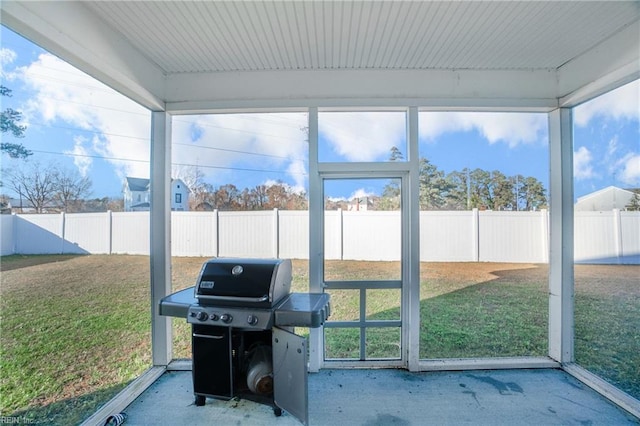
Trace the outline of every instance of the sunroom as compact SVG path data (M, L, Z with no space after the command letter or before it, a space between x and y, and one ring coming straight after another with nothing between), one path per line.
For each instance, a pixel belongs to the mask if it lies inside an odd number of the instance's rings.
M174 321L158 313L159 301L176 290L172 278L172 256L181 242L172 231L173 223L182 219L170 210L173 154L182 148L172 138L176 120L184 117L265 114L294 114L302 120L308 194L308 222L297 231L303 254L292 250L255 251L252 256L305 258L303 291L331 294L334 314L324 327L308 330L310 373L351 369L405 369L411 374L450 371L558 370L593 389L636 418L640 417L638 394L630 395L576 362L575 287L576 242L581 236L574 213L574 111L581 105L640 79L640 5L637 1L581 2L282 1L141 2L127 1L2 1L2 24L151 111L149 244L151 359L150 369L87 420L87 424L102 424L109 415L123 410L167 372L190 370L190 360L174 360ZM421 157L430 156L420 148L424 129L439 121L439 114L454 112L464 119L483 113L518 125L521 114L543 121L547 139L548 199L535 216L514 224L504 213L476 207L445 232L438 214L426 222L421 195ZM427 303L421 283L429 272L424 260L440 262L463 238L456 233L474 236L460 260L482 264L501 261L514 253L488 256L488 249L511 251L509 243L479 238L507 230L513 234L534 227L541 236L534 244L537 251L524 262L543 264L544 306L538 313L546 320L543 351L524 349L451 353L433 348L423 329L437 337L438 330L425 323L439 311L446 322L453 305ZM328 131L347 132L339 127L345 122L357 123L364 136L380 122L393 122L403 135L382 147L392 158L346 160L324 154ZM380 216L394 216L381 227L350 211L329 214L328 202L338 184L375 184L393 192L397 202ZM389 271L364 270L355 280L350 273L359 254L348 255L363 246L379 249L373 257L389 262ZM628 217L631 231L618 231L619 247L626 238L638 246L638 215ZM380 313L374 309L380 300L392 300L394 308ZM356 303L355 314L343 313L340 303ZM368 150L367 140L354 140L352 150ZM217 232L222 239L224 215L217 212ZM357 247L349 246L348 232L361 236ZM367 210L367 199L358 201L354 210ZM232 254L217 245L213 257ZM277 211L265 221L285 221ZM469 333L474 335L473 318L469 318ZM378 349L380 342L394 350ZM311 423L322 422L311 413Z

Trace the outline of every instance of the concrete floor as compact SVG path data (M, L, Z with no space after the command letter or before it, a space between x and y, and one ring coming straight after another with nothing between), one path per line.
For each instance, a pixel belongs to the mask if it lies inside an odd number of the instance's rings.
M411 373L404 370L325 370L309 376L309 424L333 426L352 425L504 425L640 425L640 419L630 415L563 371L546 369L542 370L507 370ZM271 407L245 400L234 399L227 401L208 399L205 406L198 407L193 404L191 371L166 372L124 411L129 415L125 425L301 425L296 419L285 411L281 417L275 417Z

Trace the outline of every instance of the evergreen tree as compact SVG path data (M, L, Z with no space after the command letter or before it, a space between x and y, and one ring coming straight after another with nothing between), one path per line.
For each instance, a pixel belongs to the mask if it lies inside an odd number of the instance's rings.
M625 207L627 211L640 211L640 193L636 192L633 193L635 194L631 197L630 201Z
M428 159L421 157L419 163L419 201L421 210L440 210L445 207L447 200L447 196L452 186L445 178L444 172L439 170L436 166L430 163Z
M25 136L26 126L18 124L22 117L21 113L11 108L7 108L0 112L0 129L3 135L9 133L16 138L22 138ZM0 150L8 155L12 158L26 158L32 154L32 151L26 149L22 144L2 141L0 144ZM0 86L0 95L3 96L11 97L11 90L4 86Z

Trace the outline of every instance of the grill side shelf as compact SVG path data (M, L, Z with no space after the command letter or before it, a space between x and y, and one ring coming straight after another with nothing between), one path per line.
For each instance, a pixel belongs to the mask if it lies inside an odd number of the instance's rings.
M159 303L159 314L165 316L177 317L187 319L189 308L192 304L196 304L198 301L194 296L194 287L190 287L169 295L161 299Z
M286 299L275 308L275 326L292 326L316 328L320 327L330 315L330 298L329 294L323 293L291 293Z

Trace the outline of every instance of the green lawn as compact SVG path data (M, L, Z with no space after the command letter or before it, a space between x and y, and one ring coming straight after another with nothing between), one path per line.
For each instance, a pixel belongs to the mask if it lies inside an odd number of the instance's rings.
M84 419L150 366L149 265L148 256L12 256L2 258L1 305L0 400L1 414L24 417L41 423L65 425L76 424Z
M145 256L94 255L90 256L10 256L1 258L0 363L0 415L23 417L40 423L66 425L79 423L150 366L149 258ZM547 351L547 269L545 265L528 265L473 263L423 263L421 269L421 358L545 355ZM640 393L640 290L638 266L576 266L576 356L578 362L638 398ZM327 264L328 273L343 278L364 276L383 278L397 275L398 262L336 262ZM368 358L396 358L400 356L399 328L375 328L368 331L365 353ZM367 320L400 319L400 290L374 290L367 293ZM332 357L358 358L359 349L359 329L327 329L326 346ZM332 291L332 319L357 319L359 315L359 292L352 291ZM173 258L172 269L174 290L193 285L204 258ZM175 319L174 356L190 357L189 327L184 320ZM307 291L308 265L306 261L294 261L294 291Z

